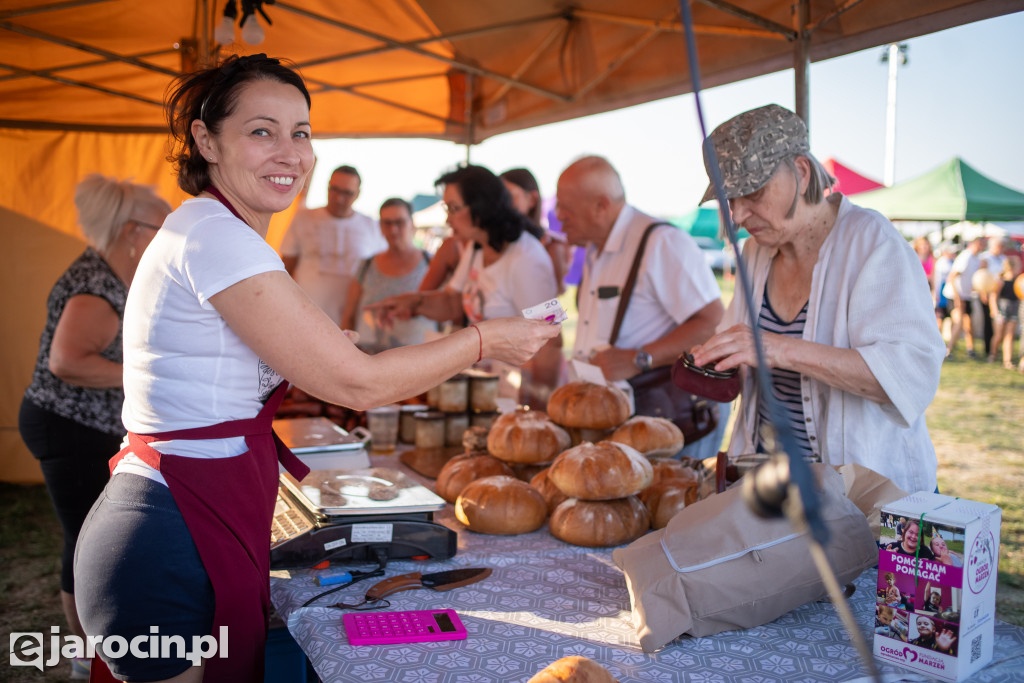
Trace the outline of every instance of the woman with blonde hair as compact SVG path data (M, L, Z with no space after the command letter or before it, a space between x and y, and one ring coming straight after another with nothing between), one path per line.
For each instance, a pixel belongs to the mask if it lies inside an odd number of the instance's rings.
M47 315L32 380L25 393L19 413L19 430L25 443L39 462L64 536L61 567L61 601L71 634L84 636L74 601L73 552L86 514L108 479L107 460L116 453L125 431L120 417L124 396L122 385L122 322L127 292L143 253L171 208L150 188L92 173L78 183L74 197L80 226L88 245L57 281L48 298ZM72 660L72 678L87 677L88 660Z

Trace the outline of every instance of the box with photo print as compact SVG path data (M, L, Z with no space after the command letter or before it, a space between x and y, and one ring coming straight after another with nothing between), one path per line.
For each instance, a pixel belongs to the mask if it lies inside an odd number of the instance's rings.
M996 572L1001 514L997 506L928 493L917 493L889 504L882 508L875 622L875 655L881 659L949 681L964 680L991 660L995 604Z

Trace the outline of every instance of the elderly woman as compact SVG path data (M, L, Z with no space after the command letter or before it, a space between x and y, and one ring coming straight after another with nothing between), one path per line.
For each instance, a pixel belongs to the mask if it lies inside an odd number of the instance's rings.
M889 221L876 212L857 207L839 193L826 194L833 180L810 152L806 128L799 116L775 104L743 113L718 127L711 136L734 222L751 233L742 255L751 277L753 302L735 295L718 334L693 351L697 364L713 363L718 370L758 364L748 315L751 307L762 338L774 394L795 437L801 456L831 464L858 463L883 474L906 491L935 491L937 462L923 414L936 393L945 348L934 321L928 284L916 254ZM729 455L774 450L768 411L757 390L754 371L745 372L741 402L729 448ZM703 201L715 195L710 186Z
M19 428L22 438L39 463L64 536L61 564L61 601L71 634L84 636L74 601L73 553L84 518L109 478L107 462L118 450L125 431L120 415L125 396L122 387L122 324L126 295L142 256L171 207L150 188L92 173L78 183L74 197L81 229L89 245L53 286L47 304L47 318L33 375L20 407ZM87 660L72 662L72 675L84 678Z
M445 289L401 295L384 300L374 305L385 325L415 315L422 315L439 322L467 319L471 324L496 317L522 315L522 310L555 298L558 293L554 271L550 258L538 239L530 232L527 218L515 208L505 184L487 169L479 166L464 166L441 176L436 183L443 186L443 196L454 237L465 242L458 265ZM517 392L520 402L544 408L550 391L558 384L561 361L561 336L551 341L523 370L521 385L516 392L515 381L503 382L500 393L514 397ZM504 378L506 369L499 366L497 370Z
M421 317L398 321L388 329L376 324L376 318L365 306L394 295L417 291L428 270L430 259L427 253L417 248L413 242L414 228L412 217L412 206L401 198L391 198L384 201L380 208L380 230L388 246L386 250L367 259L361 263L350 286L342 324L343 329L355 330L358 334L360 346L375 351L423 342L428 329L435 327L428 319Z
M87 634L153 641L180 637L186 644L207 636L230 639L230 649L199 664L171 648L166 658L135 647L118 657L99 653L116 677L127 680L240 681L262 680L269 595L269 545L280 463L299 479L309 471L273 435L272 420L289 382L326 401L362 410L426 391L484 356L522 364L559 330L556 326L520 318L485 321L433 343L390 350L371 356L362 353L288 275L279 256L265 241L272 215L292 204L313 164L308 90L296 72L263 54L229 58L220 66L181 77L166 104L175 142L172 154L180 187L193 196L169 216L141 262L124 311L125 402L123 416L129 443L112 461L112 477L83 527L75 560L76 600Z

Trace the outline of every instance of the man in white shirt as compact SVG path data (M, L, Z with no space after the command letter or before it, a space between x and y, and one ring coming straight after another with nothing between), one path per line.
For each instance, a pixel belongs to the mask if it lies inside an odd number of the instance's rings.
M608 381L626 380L648 370L674 363L680 354L710 338L724 313L719 287L699 247L689 235L672 225L656 227L648 239L636 282L614 346L609 343L621 294L646 227L659 221L627 205L621 179L612 165L603 157L589 156L572 163L558 180L556 213L569 243L586 248L586 259L578 299L579 317L572 357L599 366ZM721 442L720 430L696 442L714 454Z
M973 291L972 278L981 265L980 253L985 243L985 237L977 237L969 242L967 247L956 257L947 279L946 295L953 303L953 323L947 349L947 358L951 355L961 332L965 334L965 342L968 357L975 358L973 327L971 318L972 312L971 298Z
M350 166L341 166L332 173L328 187L327 205L321 208L301 210L296 214L281 244L280 252L287 271L317 304L338 324L342 319L349 286L361 261L386 249L387 245L374 219L355 211L352 206L359 195L361 180L357 170Z

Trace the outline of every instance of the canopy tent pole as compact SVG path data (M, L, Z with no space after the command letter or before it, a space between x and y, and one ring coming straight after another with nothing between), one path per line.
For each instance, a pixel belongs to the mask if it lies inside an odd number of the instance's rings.
M801 0L795 10L796 15L795 20L797 31L794 53L794 61L795 113L806 123L809 133L811 128L809 117L809 93L810 51L811 32L809 28L810 20L810 0Z

